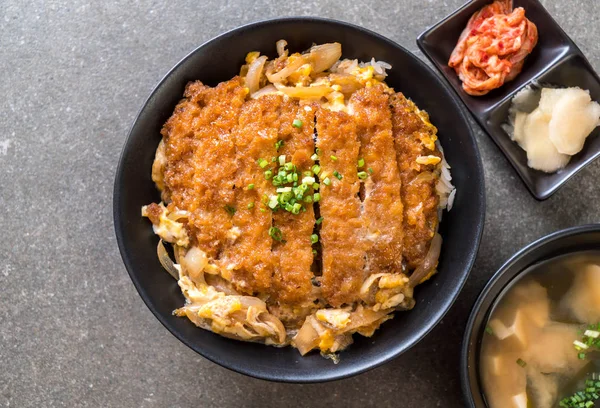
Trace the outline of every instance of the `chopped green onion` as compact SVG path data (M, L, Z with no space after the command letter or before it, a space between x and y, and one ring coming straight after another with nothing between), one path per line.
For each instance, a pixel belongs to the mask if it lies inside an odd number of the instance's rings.
M315 150L316 154L319 155L320 155L321 151L320 148L317 147Z
M286 156L284 155L280 155L278 158L279 164L280 166L284 166L285 164Z
M258 163L261 168L265 168L268 164L267 160L261 158L261 159L258 160Z
M316 256L317 255L317 251L314 249L312 250L313 256Z
M250 202L247 206L248 209L252 209L254 206L255 205L254 202Z
M319 238L317 234L312 234L310 238L311 239L311 243L314 244L318 242L319 240Z
M589 380L589 378L585 380L585 389L576 392L572 395L562 399L559 403L559 407L566 408L590 408L594 406L596 400L600 398L598 391L598 386L600 382L597 382L598 375L594 372Z
M265 211L266 213L266 209L261 207L260 210L260 211L264 213Z
M490 326L486 326L485 331L487 334L492 335L493 335L493 331L491 327Z
M359 179L364 180L367 178L368 178L368 174L364 171L361 171L360 173L359 171L357 175Z
M330 181L329 177L327 177L323 180L323 184L326 184L324 185L329 186L331 183L331 179Z
M252 183L248 185L247 188L249 190L250 190L254 189L255 185Z
M283 237L282 238L282 233L280 229L275 227L271 227L269 230L269 234L274 240L278 241L282 241Z
M300 128L302 127L303 123L301 120L297 119L295 119L292 124L292 126L297 127L295 128Z
M584 353L579 353L578 356L579 359L582 360L586 358L586 354Z
M586 344L578 340L575 340L573 343L576 349L579 350L585 350L589 348L590 347Z
M320 193L315 193L313 196L313 202L317 203L318 202L320 201L321 197Z
M333 173L334 176L340 180L344 177L342 176L336 169Z
M307 203L312 203L313 201L313 197L309 195L305 197L304 197L303 201Z
M332 155L330 156L331 160L336 161L339 159L334 155Z
M322 216L316 220L316 224L319 225L323 222L324 218Z
M516 361L519 366L524 367L527 365L525 361L520 358L518 359L516 360L518 361Z
M291 192L292 191L292 187L281 187L276 189L276 192L279 193Z
M273 209L277 207L279 203L278 202L278 197L276 196L271 196L269 201L268 206L269 208Z
M314 162L315 161L318 160L318 156L316 153L312 155L311 158Z
M313 165L311 169L314 174L317 175L320 173L321 169L322 168L318 165Z
M271 162L276 162L277 158L276 157L272 157Z
M318 190L320 187L319 183L314 183L312 186L312 187L314 190Z
M371 173L373 173L373 169L372 168L368 168L369 173L373 174Z
M291 162L289 163L281 164L283 165L285 170L288 171L296 170L293 168L295 167Z
M281 203L285 203L292 200L293 195L291 191L287 191L280 194L278 200Z
M283 146L284 142L283 140L279 140L275 143L275 147L277 151Z
M599 331L591 330L587 330L584 332L584 336L590 337L594 339L598 338L600 336L600 332Z
M225 205L224 208L232 217L236 212L236 209L233 207L229 205Z
M273 174L271 170L268 170L264 172L264 175L265 179L269 180L272 176L272 174Z
M315 183L316 181L314 177L304 177L302 180L302 184L307 184L311 185Z
M299 214L300 211L302 207L302 205L298 203L295 203L292 208L291 212L294 214Z
M303 174L303 176L307 177L311 177L313 175L312 171L305 171L301 174Z
M360 158L358 161L357 165L359 168L364 166L365 164L365 162L363 158Z

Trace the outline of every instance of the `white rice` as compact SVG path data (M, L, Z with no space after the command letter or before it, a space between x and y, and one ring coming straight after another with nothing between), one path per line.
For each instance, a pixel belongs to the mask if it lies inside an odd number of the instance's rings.
M374 69L375 74L384 79L387 75L386 70L393 68L390 64L384 61L376 61L373 57L372 60L368 62L359 62L357 59L353 60L347 59L341 60L335 63L329 70L334 73L345 74L349 74L353 75L355 70L358 68L363 68L371 65Z
M449 212L452 208L456 194L456 189L451 181L452 177L450 171L451 168L444 157L443 150L439 141L436 141L436 145L442 154L443 158L439 166L441 171L440 178L436 185L436 190L439 196L440 201L439 206L440 210L446 209ZM440 212L440 220L441 218L441 210Z

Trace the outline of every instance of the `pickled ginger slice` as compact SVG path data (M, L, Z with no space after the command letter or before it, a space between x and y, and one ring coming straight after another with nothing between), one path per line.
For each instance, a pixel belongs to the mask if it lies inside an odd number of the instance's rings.
M589 92L579 89L570 89L557 99L553 108L550 122L549 123L549 138L559 152L563 154L574 155L581 151L584 145L586 139L591 133L600 123L600 104L591 100Z
M535 169L550 173L557 171L565 167L570 159L569 155L560 153L550 139L549 135L550 131L548 119L539 108L527 116L524 126L524 140L521 146L527 151L528 166Z

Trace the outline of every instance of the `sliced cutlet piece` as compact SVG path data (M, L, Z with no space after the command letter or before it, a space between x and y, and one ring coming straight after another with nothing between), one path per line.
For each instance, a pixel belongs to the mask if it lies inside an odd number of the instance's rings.
M423 262L438 226L438 213L439 197L436 191L436 183L439 177L435 175L435 164L441 160L441 154L435 145L437 129L429 121L428 115L417 108L413 102L404 97L403 93L396 93L389 98L392 111L394 141L402 185L401 194L404 207L404 257L409 270L417 267Z
M190 83L186 86L184 97L175 108L174 112L162 129L164 151L166 158L164 173L165 196L171 200L169 206L190 212L187 226L192 243L205 252L209 258L215 260L232 226L231 217L225 207L234 204L235 148L232 130L237 124L239 114L247 93L240 78L236 77L213 88L205 86L199 81Z
M360 89L351 96L348 106L356 122L360 149L359 157L365 162L358 170L364 179L363 210L362 215L364 221L367 242L370 247L367 252L366 269L369 274L385 272L390 273L402 273L403 229L402 221L403 215L403 207L400 195L401 189L401 182L395 153L389 97L382 86Z
M313 260L311 237L315 223L314 211L312 202L300 202L306 210L296 214L283 210L273 213L273 225L280 229L283 238L282 242L274 242L273 251L279 262L275 269L272 296L279 302L288 304L293 303L300 305L312 302L312 285L311 280L314 276L311 267ZM278 139L283 142L278 152L279 155L285 155L287 162L291 162L297 167L300 185L304 171L310 171L315 162L310 158L314 153L314 142L313 138L315 121L314 119L316 107L301 106L295 101L289 99L281 103L279 132ZM313 187L306 191L304 197L313 197ZM295 120L299 121L293 126Z
M221 267L231 272L231 281L239 291L249 294L266 291L270 286L276 260L271 251L273 240L269 234L272 223L272 212L264 203L264 197L273 195L276 191L271 181L265 177L265 172L274 170L276 163L271 161L277 154L275 146L278 136L281 96L266 96L260 99L248 101L242 108L238 126L235 130L237 171L235 179L235 213L232 217L234 234L230 236L227 245L221 255ZM263 162L263 168L259 162Z
M357 162L360 145L357 137L355 122L351 116L343 112L333 112L319 107L316 118L317 146L320 150L319 158L321 169L320 178L321 189L320 214L324 219L321 225L322 265L322 290L325 300L332 306L336 307L354 302L359 296L359 291L365 276L365 260L366 250L360 200L358 196L360 186L357 175Z

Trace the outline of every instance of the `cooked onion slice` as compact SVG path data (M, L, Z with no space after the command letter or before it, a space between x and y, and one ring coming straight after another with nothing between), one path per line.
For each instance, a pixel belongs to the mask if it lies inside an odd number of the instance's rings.
M314 73L320 73L330 68L338 61L342 54L341 44L336 42L337 43L330 43L314 46L309 50L309 58L311 59Z
M284 56L286 52L285 48L287 45L287 41L286 41L282 39L276 42L276 49L279 57Z
M284 80L299 68L306 63L305 57L300 56L296 57L292 55L292 58L288 58L288 65L281 70L274 74L266 73L267 77L269 81L273 83L280 82Z
M310 315L305 321L301 328L296 335L293 340L294 345L303 356L310 351L318 346L320 339L320 337L318 333L310 322L315 319Z
M442 239L440 235L436 233L431 243L428 253L427 253L423 262L412 274L409 279L409 285L413 287L421 283L432 271L437 265L439 258L441 250Z
M409 185L416 184L423 182L428 182L433 181L437 178L436 177L432 172L428 171L420 173L414 178L414 179L409 182Z
M276 93L280 92L275 87L275 86L271 84L268 85L251 94L250 97L253 99L257 99L263 96Z
M181 259L181 268L183 268L184 274L189 275L192 280L199 283L203 283L205 282L203 273L204 269L208 263L208 260L205 252L196 247L191 247L187 252Z
M177 267L172 260L167 252L162 239L160 239L157 248L157 254L160 262L163 268L167 270L171 276L177 280L179 280L179 271Z
M262 75L264 66L267 60L267 56L261 56L257 58L249 65L248 72L245 79L246 83L246 87L249 89L249 93L251 94L259 90L260 84L260 79Z

